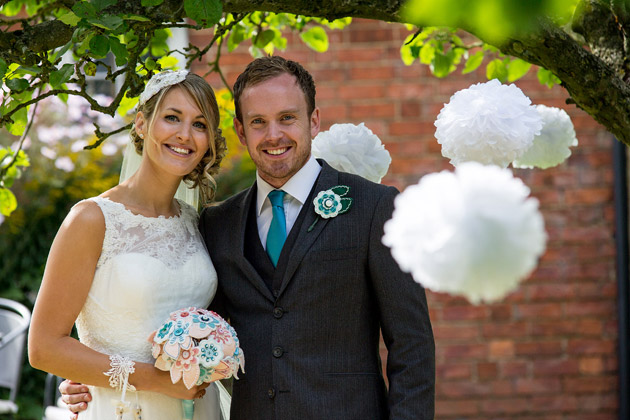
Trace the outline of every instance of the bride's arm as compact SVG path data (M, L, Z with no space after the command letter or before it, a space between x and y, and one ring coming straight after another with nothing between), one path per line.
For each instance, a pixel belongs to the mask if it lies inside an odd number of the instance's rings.
M83 306L91 286L97 262L101 252L105 229L104 217L95 203L87 201L75 206L64 221L55 238L49 254L42 282L34 308L29 334L28 354L30 363L34 367L77 382L104 387L109 387L108 377L103 373L110 369L109 356L91 349L70 336L74 322ZM149 390L180 398L191 399L205 386L195 387L188 391L182 384L172 385L169 372L162 372L150 364L137 362L135 366L135 372L129 378L129 382L139 390Z

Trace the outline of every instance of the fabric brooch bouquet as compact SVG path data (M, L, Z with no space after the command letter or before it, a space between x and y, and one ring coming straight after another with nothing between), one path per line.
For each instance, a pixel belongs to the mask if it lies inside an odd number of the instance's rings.
M244 357L235 331L225 320L216 313L205 309L191 307L173 312L158 330L151 333L149 340L152 344L152 354L156 360L154 366L162 371L170 371L171 381L176 384L181 378L185 386L189 389L204 382L211 382L221 379L226 379L233 376L238 379L237 373L240 368L244 373ZM192 419L194 410L193 400L183 400L184 420Z

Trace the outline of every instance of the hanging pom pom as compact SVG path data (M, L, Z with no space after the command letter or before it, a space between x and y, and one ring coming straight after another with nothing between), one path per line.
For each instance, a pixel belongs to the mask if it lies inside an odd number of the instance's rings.
M391 162L391 157L379 138L368 128L363 123L358 125L350 124L333 124L328 131L320 132L314 139L312 143L312 152L314 157L323 159L332 167L340 171L356 174L374 182L379 183L386 173Z
M437 128L435 137L442 146L442 155L451 159L451 163L455 166L462 162L473 161L505 167L511 162L520 157L532 144L535 135L539 134L542 127L542 119L529 100L515 84L505 85L494 79L484 83L479 83L452 95L448 104L443 107L434 124Z
M515 168L531 168L536 167L544 169L558 165L566 160L571 154L569 147L573 146L577 146L578 142L572 121L566 112L560 108L550 107L543 105L537 105L536 109L542 119L543 126L540 134L534 137L532 146L519 158L512 163Z
M538 200L528 197L530 190L521 180L513 177L511 171L494 166L485 166L475 162L467 162L458 166L454 173L445 171L424 176L417 184L409 187L396 198L392 219L386 222L383 243L391 248L392 255L403 271L411 273L415 281L433 291L465 296L473 303L497 301L516 288L518 282L530 274L545 249L546 238L543 219L538 209Z

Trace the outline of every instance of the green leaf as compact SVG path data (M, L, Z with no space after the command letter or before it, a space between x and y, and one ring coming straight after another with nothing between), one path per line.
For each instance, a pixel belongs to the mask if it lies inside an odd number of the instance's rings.
M41 73L42 69L38 67L20 66L17 72L19 74L23 74L36 75Z
M345 198L341 198L341 204L342 206L338 214L342 214L348 211L352 203L353 199L344 197Z
M210 27L217 23L221 19L223 11L222 2L219 0L184 0L184 8L188 17L204 27Z
M19 150L17 157L14 163L14 166L21 167L28 167L30 166L30 162L28 157L24 151L25 150Z
M340 185L332 188L331 189L333 192L341 197L345 196L349 191L350 188L348 186Z
M488 80L497 79L503 83L507 80L508 73L505 64L502 60L497 58L493 60L487 65L486 70L486 75Z
M90 53L95 57L105 57L107 54L110 48L109 38L103 35L95 35L89 42Z
M123 66L127 62L129 55L126 46L120 42L120 41L117 37L109 36L109 43L111 50L115 56L115 61L117 66Z
M70 26L76 26L81 19L82 18L76 15L76 14L69 10L68 10L57 18L57 19L66 24Z
M95 76L97 68L96 64L92 62L88 62L84 65L83 69L86 75L91 76Z
M6 82L7 87L13 91L22 91L28 88L30 83L26 80L21 78L14 78L12 79L6 80L5 84Z
M436 53L435 42L436 41L432 40L423 45L419 53L419 58L421 63L426 65L430 65L433 61Z
M108 7L116 4L118 0L91 0L90 3L94 6L97 11L101 11Z
M154 59L150 58L147 58L144 64L148 71L149 70L153 70L156 68L156 64L157 64Z
M254 45L260 48L264 48L268 44L274 39L276 34L273 30L269 29L265 30L257 35L254 39Z
M228 52L231 52L237 48L239 44L245 40L246 36L246 30L245 26L239 23L232 29L230 35L228 39Z
M137 105L139 99L138 97L130 98L125 95L123 97L117 110L118 114L124 117Z
M281 36L281 32L277 31L275 37L272 42L274 46L282 50L285 50L287 46L287 40L285 37Z
M7 128L10 133L14 135L18 136L22 135L26 127L27 121L27 107L22 107L24 108L19 109L16 113L12 115L13 123L11 124L7 124Z
M164 56L157 60L157 62L161 69L176 69L179 63L178 59L176 57L170 56Z
M8 67L6 62L1 57L0 60L0 80L3 79L6 73Z
M0 11L2 15L9 17L14 16L21 12L23 7L23 3L19 1L14 1L12 2L10 1L2 7Z
M95 19L87 19L92 25L108 30L114 30L118 28L123 22L122 18L118 16L112 15L105 15Z
M56 51L50 56L49 55L49 60L52 64L56 61L58 57L62 57L70 48L74 43L71 41L67 42L62 48Z
M170 30L166 29L159 29L154 32L154 36L151 38L150 47L151 55L155 57L159 57L167 54L169 50L169 46L167 42L168 39L171 34Z
M300 36L304 43L312 49L318 52L323 52L327 51L329 44L328 37L325 31L322 27L316 26L318 27L313 27L306 31L301 33Z
M418 56L416 52L412 48L416 46L413 44L408 44L411 39L412 35L409 35L405 40L403 44L400 49L401 58L404 64L408 66L412 64Z
M14 194L10 190L6 188L0 188L0 213L5 216L9 216L17 207L17 201Z
M55 71L50 74L49 82L54 89L58 88L63 84L69 81L74 72L74 66L68 63L63 65L61 69Z
M352 21L352 17L348 17L344 18L336 19L323 24L325 24L325 25L331 29L342 29L349 25Z
M136 15L123 15L122 18L126 20L142 21L145 22L150 21L150 19L144 16Z
M96 11L95 7L91 4L83 2L77 2L72 8L72 12L79 17L87 19L97 17Z
M446 77L450 73L453 66L453 56L450 54L445 54L438 52L434 55L434 59L431 65L431 70L436 77L441 78Z
M557 84L561 84L561 80L550 71L544 68L539 68L537 75L538 79L541 84L545 85L550 88Z
M508 74L507 80L510 82L514 82L522 77L527 74L532 65L524 60L516 58L509 63L507 68Z
M141 0L141 5L144 7L150 7L157 6L163 3L164 0Z
M463 70L462 69L462 74L466 74L474 71L482 64L484 57L484 51L478 51L472 55L467 59Z

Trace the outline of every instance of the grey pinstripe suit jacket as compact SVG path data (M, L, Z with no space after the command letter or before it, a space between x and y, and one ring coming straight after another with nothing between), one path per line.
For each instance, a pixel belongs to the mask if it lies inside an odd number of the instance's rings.
M424 290L398 269L388 249L381 242L384 222L391 216L396 189L372 183L356 176L336 171L321 160L323 168L313 190L320 191L339 185L348 185L353 202L348 212L331 219L319 220L311 232L306 231L317 216L308 202L302 210L307 212L302 224L294 226L299 232L289 255L280 288L274 294L244 254L245 240L260 240L245 237L247 216L256 198L256 185L218 205L204 210L200 219L200 229L219 275L219 287L212 307L229 319L239 336L246 360L246 373L234 383L231 420L399 419L420 420L433 419L435 374L434 343ZM384 386L379 356L379 328L388 349L387 370L389 389Z

